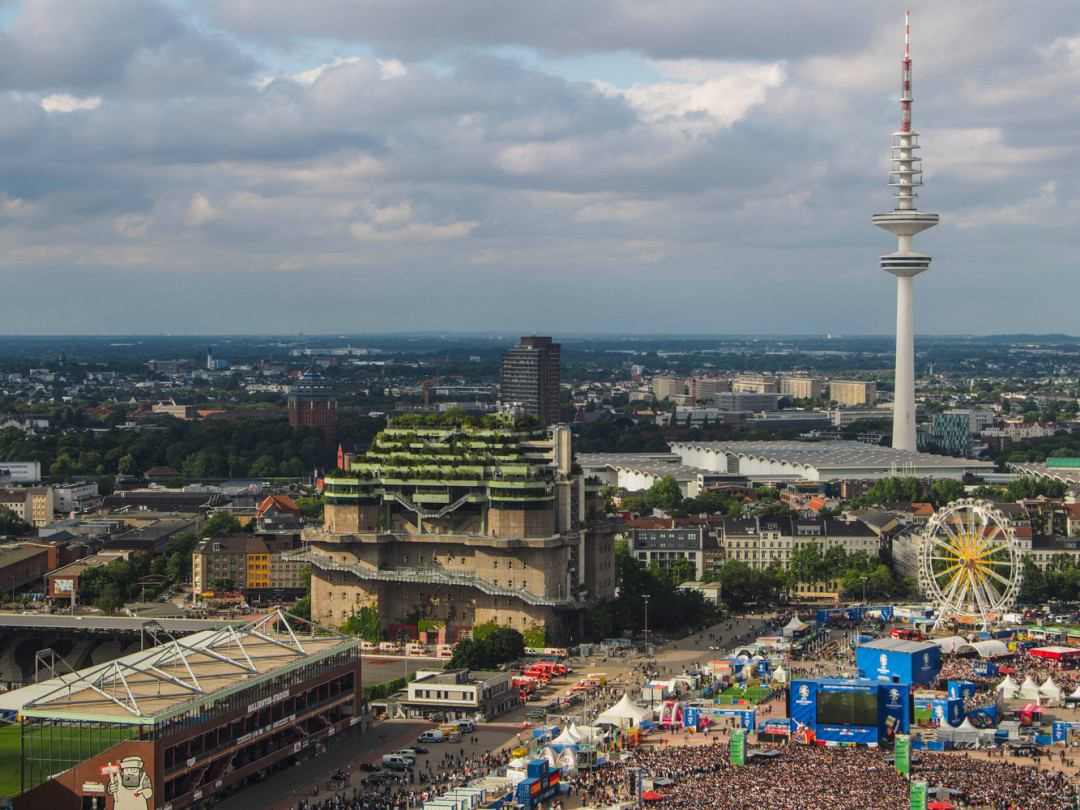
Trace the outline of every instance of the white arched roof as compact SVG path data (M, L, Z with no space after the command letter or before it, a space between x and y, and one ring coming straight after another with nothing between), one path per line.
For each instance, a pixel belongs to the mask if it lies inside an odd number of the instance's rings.
M941 638L934 639L930 640L941 649L941 652L950 654L958 652L960 648L968 643L962 636L950 636Z
M1008 655L1008 650L1007 646L1004 642L997 640L984 640L976 642L967 643L959 647L956 652L961 654L973 651L977 653L981 658L986 659L999 657Z

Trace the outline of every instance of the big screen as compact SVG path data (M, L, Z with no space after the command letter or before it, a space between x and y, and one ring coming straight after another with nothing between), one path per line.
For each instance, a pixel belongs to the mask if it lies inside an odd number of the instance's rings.
M864 727L876 727L878 723L878 696L876 692L827 692L819 689L816 696L816 720L819 725L842 725Z

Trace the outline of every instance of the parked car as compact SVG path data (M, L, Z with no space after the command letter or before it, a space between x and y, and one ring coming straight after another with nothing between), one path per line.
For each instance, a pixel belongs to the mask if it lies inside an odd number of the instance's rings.
M435 713L428 716L428 720L435 723L445 723L447 719L445 714L441 713Z
M360 785L378 785L396 778L390 771L380 770L363 777L360 781Z
M429 749L421 745L415 743L409 748L417 754L425 754L429 753Z
M359 770L370 773L379 772L381 769L380 765L373 763L361 763L359 766Z

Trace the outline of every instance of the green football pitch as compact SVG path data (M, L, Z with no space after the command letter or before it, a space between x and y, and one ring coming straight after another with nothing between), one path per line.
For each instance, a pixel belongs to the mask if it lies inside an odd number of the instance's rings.
M38 767L28 770L27 779L33 779L32 770L44 771L45 775L55 774L79 764L129 738L130 732L125 733L114 727L107 731L101 728L72 726L45 725L28 727L26 742L28 760L37 760ZM21 790L23 745L19 724L0 725L0 797L10 797L18 794Z

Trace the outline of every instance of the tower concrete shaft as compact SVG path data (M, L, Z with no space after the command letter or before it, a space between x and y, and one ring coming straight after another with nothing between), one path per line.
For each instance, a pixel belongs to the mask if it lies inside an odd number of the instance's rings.
M893 448L916 451L914 380L913 277L929 269L931 256L913 250L913 236L937 224L939 215L918 211L915 206L916 188L923 186L921 160L916 155L919 133L911 129L911 62L909 50L909 25L905 19L905 51L902 63L901 128L893 137L889 185L897 189L894 195L896 207L892 212L874 215L873 223L898 237L897 251L881 256L881 268L898 278L896 349L894 396Z

